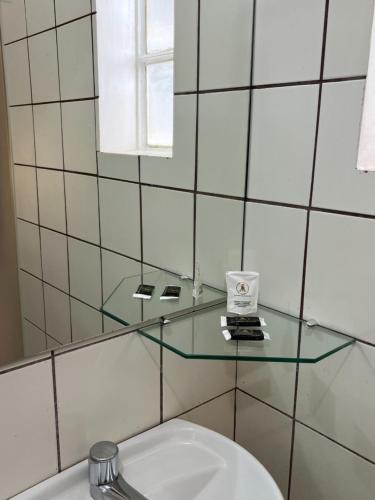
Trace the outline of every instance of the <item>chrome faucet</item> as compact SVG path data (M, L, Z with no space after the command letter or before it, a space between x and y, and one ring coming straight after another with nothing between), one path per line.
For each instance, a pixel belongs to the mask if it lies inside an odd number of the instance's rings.
M107 441L95 443L90 449L89 464L89 471L90 493L92 498L96 500L105 500L109 499L124 500L148 500L128 483L127 483L119 472L119 450L115 443Z

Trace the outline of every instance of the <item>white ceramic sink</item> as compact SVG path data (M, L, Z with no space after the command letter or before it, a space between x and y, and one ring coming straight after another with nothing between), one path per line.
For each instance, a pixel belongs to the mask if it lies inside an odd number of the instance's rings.
M128 482L150 500L282 500L283 498L275 482L263 466L250 454L237 444L217 433L197 425L178 419L168 422L126 441L119 445L122 474ZM49 479L14 498L20 500L90 500L87 461L85 461Z

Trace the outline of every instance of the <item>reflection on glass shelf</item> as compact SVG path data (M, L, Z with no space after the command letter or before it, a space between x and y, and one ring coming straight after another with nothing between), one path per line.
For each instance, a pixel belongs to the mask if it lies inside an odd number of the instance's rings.
M196 310L226 301L226 293L211 287L204 285L202 287L202 295L197 299L193 299L193 282L191 279L182 277L165 271L157 270L152 270L139 275L123 278L101 308L102 312L107 316L125 325L132 325L151 320L156 320L186 313L192 310ZM133 298L133 294L141 283L156 286L151 300L145 300ZM181 287L180 299L176 300L159 300L166 286L177 286Z
M181 318L164 325L145 329L138 333L160 344L185 358L192 359L217 359L272 362L288 362L315 363L354 343L355 339L319 326L308 327L296 318L264 307L259 307L258 314L265 318L267 325L264 329L270 336L270 340L258 341L226 341L222 334L220 326L220 316L226 314L226 309L223 305L196 313L192 316ZM300 350L298 346L299 334L301 334Z

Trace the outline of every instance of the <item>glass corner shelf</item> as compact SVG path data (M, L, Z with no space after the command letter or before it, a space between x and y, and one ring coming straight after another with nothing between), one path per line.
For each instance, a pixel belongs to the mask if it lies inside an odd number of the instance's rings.
M222 291L207 285L202 285L202 293L196 300L193 296L193 282L190 278L165 271L152 269L144 273L123 278L102 306L101 311L108 317L126 326L146 323L158 322L162 319L170 319L222 303L226 302L226 293ZM150 300L144 300L133 298L133 294L141 283L155 286L154 292ZM159 300L166 286L181 286L180 300Z
M226 341L222 334L220 324L220 316L226 314L226 308L217 306L194 314L188 317L179 318L164 324L139 330L139 334L161 345L186 359L236 360L241 361L300 363L316 363L353 344L355 339L335 331L319 326L308 327L304 322L292 316L264 307L259 307L258 312L260 316L265 318L267 326L262 329L270 335L270 340L258 341Z
M226 314L226 293L222 291L206 285L202 286L202 295L197 299L193 298L193 284L192 279L161 270L151 270L142 274L123 278L100 309L103 314L126 326L133 326L139 334L187 359L231 360L267 362L306 363L316 363L353 344L356 339L335 331L319 326L307 326L306 322L294 317L263 306L259 307L257 314L265 319L267 326L262 329L269 334L270 339L262 341L225 341L220 326L220 317ZM133 294L141 283L156 286L151 300L133 299ZM159 298L167 285L181 286L181 294L178 301L164 301Z

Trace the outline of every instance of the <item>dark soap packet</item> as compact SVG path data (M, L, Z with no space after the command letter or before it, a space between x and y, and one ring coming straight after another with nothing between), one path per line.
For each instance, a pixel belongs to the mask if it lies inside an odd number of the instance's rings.
M160 295L160 300L178 300L180 296L181 288L180 286L166 286L161 296Z
M149 300L152 296L155 288L156 287L152 285L140 284L137 289L135 293L133 295L134 298L139 298Z
M230 330L235 329L258 329L262 327L267 326L263 318L256 316L221 316L221 326L226 327Z
M258 329L238 329L230 332L232 340L246 340L259 341L264 340L264 334L262 330Z

